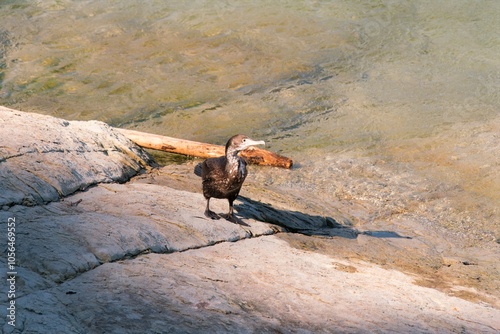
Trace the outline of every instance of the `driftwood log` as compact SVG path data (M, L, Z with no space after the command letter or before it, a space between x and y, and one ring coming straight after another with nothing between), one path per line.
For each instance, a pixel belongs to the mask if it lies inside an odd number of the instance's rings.
M141 147L179 154L203 158L218 157L225 154L225 146L204 143L181 139L142 132L126 129L116 128L118 131ZM239 153L248 163L260 165L274 166L288 169L292 167L293 162L290 158L284 157L272 152L254 147L251 147Z

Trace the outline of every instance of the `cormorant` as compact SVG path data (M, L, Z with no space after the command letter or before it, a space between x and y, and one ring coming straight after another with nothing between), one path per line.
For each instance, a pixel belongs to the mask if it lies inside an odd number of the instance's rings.
M236 222L233 212L233 202L237 197L244 181L247 175L246 162L244 159L238 156L239 152L253 145L265 145L265 141L256 141L240 134L232 137L228 140L225 150L225 156L206 159L202 164L202 169L201 174L202 180L203 194L207 201L206 209L204 213L206 217L213 219L220 219L219 215L209 209L210 198L226 198L229 203L229 213L223 217L233 222Z

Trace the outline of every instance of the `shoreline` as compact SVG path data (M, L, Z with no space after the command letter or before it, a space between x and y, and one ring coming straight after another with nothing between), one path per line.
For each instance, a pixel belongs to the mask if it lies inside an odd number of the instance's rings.
M40 332L62 331L72 333L103 330L135 333L147 330L185 332L220 331L224 332L264 330L318 332L345 331L362 333L375 331L455 332L460 331L494 333L500 329L500 298L493 288L498 274L481 261L469 260L485 254L460 257L449 248L438 251L419 235L397 231L377 237L375 226L357 226L340 210L330 210L326 218L310 203L294 204L294 194L279 193L261 186L257 180L258 168L252 169L235 209L247 227L223 221L209 221L203 217L204 198L199 191L199 179L192 173L195 163L168 166L146 172L147 167L140 161L150 161L140 148L126 141L100 122L70 122L46 116L13 111L30 132L3 133L2 187L9 187L2 198L1 227L6 227L9 216L16 218L16 260L17 268L16 325L18 330ZM6 333L12 330L3 307L0 325ZM225 201L213 201L214 209L221 213L227 209ZM17 167L16 174L6 173L5 162ZM25 174L41 179L26 186ZM2 252L1 271L7 271L7 257ZM7 122L7 109L0 109L1 122ZM61 143L70 143L78 148L61 147ZM473 286L474 277L482 278ZM8 295L1 295L3 305ZM16 146L25 151L15 153Z

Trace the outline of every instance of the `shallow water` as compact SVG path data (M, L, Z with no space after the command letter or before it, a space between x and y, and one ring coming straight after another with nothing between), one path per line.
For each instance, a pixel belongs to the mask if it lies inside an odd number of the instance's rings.
M370 217L361 214L358 223L386 221L388 216L418 214L436 225L461 235L473 245L500 240L498 205L500 201L499 143L500 123L500 22L497 17L499 1L427 1L411 2L389 1L147 1L62 1L0 1L0 104L23 110L50 114L69 119L98 119L114 125L178 137L223 144L231 134L244 133L267 142L267 148L292 156L297 167L291 171L268 169L253 170L254 177L268 186L287 192L297 192L304 200L321 201L324 208L338 207L342 212L351 201L362 203L374 213Z

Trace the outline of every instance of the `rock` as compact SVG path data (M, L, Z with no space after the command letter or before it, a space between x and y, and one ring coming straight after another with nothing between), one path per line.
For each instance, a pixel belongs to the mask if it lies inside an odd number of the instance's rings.
M148 166L148 156L104 124L96 122L68 122L40 115L40 123L60 130L57 137L52 131L29 130L21 125L38 119L39 115L3 110L0 114L19 118L15 130L10 130L11 139L5 137L1 148L2 204L0 212L0 228L5 232L9 219L15 218L16 327L7 324L7 307L0 308L0 326L4 333L229 333L280 332L284 333L377 332L467 332L498 333L500 315L495 292L483 298L484 292L454 284L456 270L464 276L479 272L486 278L482 262L473 261L473 254L464 261L454 261L455 256L440 257L424 239L406 237L399 231L358 231L342 214L332 209L325 215L310 203L303 203L308 210L298 208L292 195L273 193L252 182L252 172L235 207L242 224L234 224L223 219L214 221L204 218L205 201L200 191L200 180L192 172L195 163L166 167L141 174L126 183L127 179ZM7 276L7 248L2 248L0 260L0 276ZM212 200L211 205L216 212L227 212L227 200ZM450 294L434 289L433 279L452 289ZM69 138L76 151L66 151L63 138ZM0 304L6 305L11 299L2 291ZM417 261L423 262L417 271L411 266ZM45 166L35 170L36 160ZM63 134L70 127L73 133ZM49 160L53 154L58 161ZM34 131L37 137L27 136Z
M141 184L105 184L74 195L60 202L51 203L43 207L26 208L20 217L16 217L19 232L17 238L19 244L29 244L31 247L20 247L16 258L26 267L52 281L59 283L92 269L103 263L120 260L151 252L160 253L168 253L194 249L226 241L236 241L248 237L274 233L279 229L268 224L252 220L246 220L247 226L236 225L225 220L211 222L206 219L200 209L204 207L203 196L155 185ZM225 209L221 202L214 208Z
M23 113L0 106L0 140L2 144L0 148L0 206L19 204L29 206L51 202L98 183L115 182L124 182L147 166L151 161L147 154L105 123L95 121L87 122L63 120L48 116L31 113Z
M394 332L436 332L453 333L462 331L488 333L495 333L498 328L498 309L456 298L435 290L415 285L411 276L361 261L352 262L317 253L293 248L278 235L248 239L237 242L226 242L193 250L166 254L146 254L130 259L105 263L59 285L21 297L18 301L18 312L25 332L48 333L58 327L66 333L144 333L197 333L216 332L225 333L286 332L319 333L342 332L370 333L375 331ZM354 268L347 271L343 267Z

